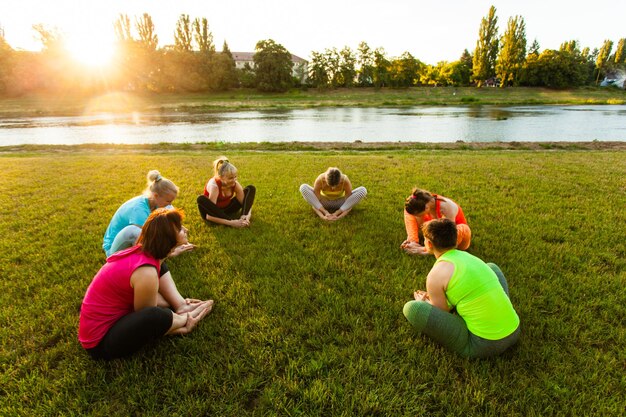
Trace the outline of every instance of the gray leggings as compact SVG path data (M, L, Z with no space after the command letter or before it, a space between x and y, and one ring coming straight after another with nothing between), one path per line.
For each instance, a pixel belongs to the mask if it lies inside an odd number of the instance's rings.
M318 210L322 207L332 212L339 209L343 212L351 209L367 195L367 191L365 187L361 186L352 190L352 194L349 196L336 199L329 199L322 196L318 199L314 192L314 188L307 184L302 184L300 187L300 191L305 200L314 208Z
M459 315L443 311L427 302L414 300L406 303L403 309L403 313L409 322L419 331L425 334L446 348L455 352L464 357L470 357L483 358L500 354L518 341L520 334L520 327L507 337L497 340L488 340L475 335L469 331L465 322ZM497 265L490 263L488 265L494 270L507 296L509 295L508 285L502 272Z

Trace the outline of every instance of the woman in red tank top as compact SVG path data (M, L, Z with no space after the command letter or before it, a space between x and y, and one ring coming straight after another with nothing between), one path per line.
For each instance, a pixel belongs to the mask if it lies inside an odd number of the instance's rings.
M419 254L426 255L427 253L424 247L420 243L421 226L428 221L441 218L447 218L454 221L457 226L457 249L466 250L470 246L471 238L471 230L468 225L462 209L457 203L450 199L427 191L415 188L412 193L406 200L405 204L404 217L405 226L407 233L407 239L401 244L401 248L410 254Z
M213 162L214 171L214 176L206 183L203 194L197 197L197 202L200 214L203 219L215 223L240 228L249 226L251 218L251 209L254 199L256 190L253 185L249 185L243 188L237 179L237 169L224 155Z

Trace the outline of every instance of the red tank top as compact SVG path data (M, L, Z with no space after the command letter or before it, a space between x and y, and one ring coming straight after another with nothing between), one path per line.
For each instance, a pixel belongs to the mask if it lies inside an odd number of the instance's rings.
M231 201L236 195L234 191L234 186L232 192L232 193L229 197L223 195L222 188L222 183L219 177L214 177L214 179L218 188L218 194L216 204L218 207L223 208L227 207ZM204 190L204 195L209 198L208 186L209 182L206 183Z
M458 211L456 216L454 220L456 224L467 224L464 214L461 207L457 204ZM440 205L442 200L438 198L438 195L434 194L433 197L435 198L436 206L436 213L437 219L442 218L441 210L440 209ZM423 217L424 222L432 220L432 216L425 214Z

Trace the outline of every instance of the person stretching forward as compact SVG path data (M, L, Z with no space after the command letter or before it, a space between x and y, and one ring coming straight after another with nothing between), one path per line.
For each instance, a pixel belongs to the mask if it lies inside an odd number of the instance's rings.
M439 219L425 223L422 228L426 250L434 255L437 259L426 279L426 291L414 291L414 301L409 301L404 305L403 314L414 327L448 349L462 356L483 358L500 354L518 341L520 333L520 320L509 298L508 284L500 268L492 263L487 264L480 259L466 252L456 249L457 235L456 223L448 219Z
M466 250L469 248L472 234L461 207L451 199L416 188L415 188L405 202L404 219L407 235L407 239L401 244L401 248L406 252L410 254L414 254L427 255L427 251L420 243L420 227L426 222L433 219L446 218L453 220L456 224L457 230L457 249Z
M313 187L307 184L300 185L300 191L305 200L312 206L316 214L321 218L328 221L332 221L337 220L347 215L354 206L364 198L367 194L366 188L362 186L352 189L352 185L348 177L335 167L329 167L327 171L319 175L316 180Z

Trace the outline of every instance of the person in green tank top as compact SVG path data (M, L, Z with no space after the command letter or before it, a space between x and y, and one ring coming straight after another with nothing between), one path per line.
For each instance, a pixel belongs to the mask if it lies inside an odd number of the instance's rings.
M485 262L469 253L456 249L457 237L457 228L453 221L444 218L427 222L422 227L425 248L436 257L436 261L426 279L426 291L414 291L414 300L406 303L403 312L408 321L417 329L448 349L466 357L475 357L482 358L500 354L518 341L520 333L520 320L509 298L508 284L500 268L494 264Z

